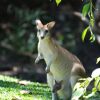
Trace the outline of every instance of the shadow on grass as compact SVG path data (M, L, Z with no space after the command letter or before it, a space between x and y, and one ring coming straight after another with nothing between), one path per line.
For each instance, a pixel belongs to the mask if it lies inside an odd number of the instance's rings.
M49 98L50 98L50 91L48 87L47 86L47 85L42 84L34 83L27 85L22 85L18 84L20 83L7 81L5 80L6 81L0 80L0 88L11 89L16 89L16 91L25 90L27 90L32 91L30 92L32 93L27 95L41 96L41 97L46 96ZM13 91L12 90L12 92L13 92ZM25 95L26 95L26 94L25 93Z
M0 80L0 87L9 88L17 88L17 90L20 86L18 83L14 82L12 82Z

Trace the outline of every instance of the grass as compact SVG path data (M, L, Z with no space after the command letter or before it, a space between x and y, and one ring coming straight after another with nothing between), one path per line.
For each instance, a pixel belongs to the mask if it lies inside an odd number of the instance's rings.
M48 84L42 84L33 82L29 82L29 84L25 85L19 84L19 82L20 80L16 78L6 76L0 75L0 100L51 100L50 90L47 85ZM25 93L23 94L19 91L21 91L24 90L30 91L30 93Z
M7 76L1 75L0 76L0 100L51 100L51 96L50 89L47 85L48 84L41 84L37 82L23 81L25 82L21 83L22 81L22 80L15 78ZM90 94L89 96L91 96L87 99L85 100L100 100L100 94L98 93L97 93L94 95L91 94L92 92ZM30 92L31 93L23 93L21 92L22 90Z

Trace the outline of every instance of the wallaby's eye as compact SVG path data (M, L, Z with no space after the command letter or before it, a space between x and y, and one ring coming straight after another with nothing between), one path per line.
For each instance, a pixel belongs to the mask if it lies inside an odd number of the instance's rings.
M48 30L45 30L45 33L48 33Z

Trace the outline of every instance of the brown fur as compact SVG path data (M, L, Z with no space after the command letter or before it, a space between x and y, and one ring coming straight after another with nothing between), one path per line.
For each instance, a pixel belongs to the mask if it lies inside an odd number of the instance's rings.
M46 63L47 67L46 66L46 70L49 70L49 73L47 75L47 80L49 87L50 85L51 90L53 90L55 85L56 88L56 84L55 81L57 81L57 93L52 93L52 100L57 100L58 97L64 100L68 100L71 99L72 94L72 90L74 86L78 79L85 76L85 70L80 61L78 58L67 50L63 48L59 45L50 37L50 33L44 34L43 35L43 31L45 33L45 29L46 30L50 31L53 26L54 26L54 22L51 22L45 25L38 25L41 23L37 23L37 29L40 29L41 31L42 32L38 33L37 34L39 40L38 47L38 56L36 60L36 62L40 59L44 59ZM42 36L45 38L41 39L41 37ZM61 84L58 83L62 82L61 83ZM61 90L60 88L61 86Z

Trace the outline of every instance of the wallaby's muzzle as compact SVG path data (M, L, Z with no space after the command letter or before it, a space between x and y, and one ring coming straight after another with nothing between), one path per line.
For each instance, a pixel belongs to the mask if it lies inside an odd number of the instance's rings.
M41 36L41 39L44 39L44 36Z

